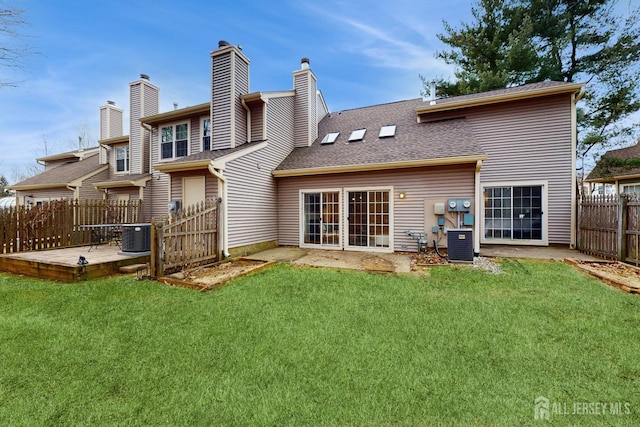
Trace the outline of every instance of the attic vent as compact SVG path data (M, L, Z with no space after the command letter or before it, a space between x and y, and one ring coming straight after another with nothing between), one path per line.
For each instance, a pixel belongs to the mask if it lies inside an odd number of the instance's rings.
M350 136L348 140L350 142L363 140L366 130L366 128L361 128L363 129L358 129L353 131Z
M339 134L339 132L330 132L328 133L327 133L321 142L322 145L327 144L333 144L336 140Z
M379 138L385 138L394 137L395 135L396 129L396 125L385 125L387 126L382 126L379 133Z

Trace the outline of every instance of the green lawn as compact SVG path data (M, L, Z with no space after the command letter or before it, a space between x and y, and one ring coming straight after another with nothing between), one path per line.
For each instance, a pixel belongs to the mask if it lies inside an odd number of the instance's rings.
M504 261L501 276L463 268L436 267L429 277L375 275L357 272L275 266L233 282L218 291L202 293L123 276L77 284L60 284L0 274L0 425L432 425L437 424L508 425L546 424L534 418L534 399L542 395L550 400L551 423L640 425L640 297L611 289L559 262ZM612 415L608 404L605 415L570 413L596 410L595 402L619 403L623 415Z

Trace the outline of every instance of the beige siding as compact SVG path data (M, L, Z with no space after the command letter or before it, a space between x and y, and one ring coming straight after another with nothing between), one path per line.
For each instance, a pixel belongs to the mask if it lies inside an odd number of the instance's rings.
M142 95L141 82L136 82L131 84L130 89L130 121L129 125L130 131L130 171L133 173L141 173L142 169L143 156L142 149L142 129L140 125L139 119L142 113Z
M200 130L201 118L199 117L192 117L189 123L190 138L189 145L189 155L197 153L202 151L201 128Z
M278 199L276 183L271 174L277 165L289 154L293 147L293 97L284 97L282 98L272 98L266 106L267 110L267 130L268 146L227 164L225 175L228 181L228 221L229 247L233 248L277 239L277 209Z
M236 147L246 142L247 142L247 113L242 104L239 96L249 93L249 67L239 55L234 55L235 65L235 76L233 100L235 111L234 115L235 117L235 133L234 137Z
M102 199L104 193L96 189L93 184L99 182L107 180L109 176L109 171L105 170L83 181L82 185L79 189L79 199Z
M231 128L233 107L232 109L232 89L229 83L231 79L231 59L230 55L212 57L212 109L211 114L212 118L212 141L215 149L230 148L232 135Z
M67 198L74 198L74 192L62 187L61 187L59 188L45 189L24 191L18 192L18 196L21 197L32 195L32 200L37 203L38 202L56 200Z
M295 105L294 110L295 123L294 126L295 138L294 143L296 147L306 147L317 138L317 109L316 105L317 99L316 95L317 89L317 84L314 74L309 70L294 72Z
M183 178L188 177L205 176L205 199L213 199L218 197L218 179L206 170L201 171L197 171L174 173L171 174L170 197L171 200L178 200L183 201Z
M417 251L417 243L403 232L406 230L425 231L432 243L431 227L436 223L425 223L425 201L445 201L450 198L469 198L473 200L475 165L463 165L448 167L416 168L375 172L311 176L303 177L278 178L278 244L299 246L300 219L299 190L341 188L393 187L394 231L394 251ZM406 199L399 199L399 192L405 192ZM447 223L447 227L452 227L453 223ZM475 208L472 204L472 213L475 213Z
M255 104L250 107L251 117L251 141L257 141L263 140L267 137L265 135L264 116L265 104L259 103L260 104Z
M149 210L146 212L149 217L160 217L167 214L167 205L169 201L169 175L155 171L153 174L153 179L148 182L144 192L145 208Z
M123 110L109 104L100 107L100 135L99 140L122 136L123 134Z
M531 100L481 108L472 109L466 115L477 139L489 158L482 164L481 183L500 182L521 182L547 180L549 185L548 190L548 233L549 243L570 244L572 193L572 171L574 167L572 160L572 145L571 98L567 94L535 100Z

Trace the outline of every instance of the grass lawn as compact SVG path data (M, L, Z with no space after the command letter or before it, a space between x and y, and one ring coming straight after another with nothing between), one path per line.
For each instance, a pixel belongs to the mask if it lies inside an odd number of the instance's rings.
M436 424L509 425L546 424L534 418L534 400L540 395L550 400L551 423L640 425L640 297L611 289L559 262L504 261L501 276L463 268L435 267L429 277L375 275L357 272L296 268L281 264L238 280L217 291L202 293L123 276L77 284L60 284L0 274L0 425L432 425ZM598 410L605 415L582 413Z

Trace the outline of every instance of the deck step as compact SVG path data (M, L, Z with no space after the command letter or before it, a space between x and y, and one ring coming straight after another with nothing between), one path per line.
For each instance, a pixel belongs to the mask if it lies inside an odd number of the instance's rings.
M146 270L147 268L147 264L130 264L132 265L123 266L119 268L119 272L125 274L134 273L138 272L142 270Z

